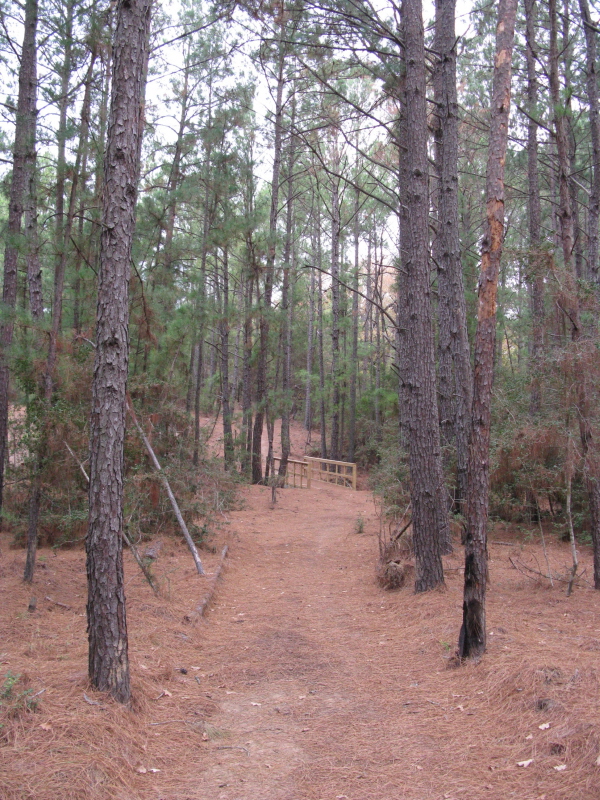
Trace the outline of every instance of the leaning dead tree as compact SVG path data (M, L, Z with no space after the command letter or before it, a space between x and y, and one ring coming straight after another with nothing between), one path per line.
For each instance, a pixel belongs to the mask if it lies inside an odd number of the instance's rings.
M172 508L184 537L192 555L198 574L205 575L197 549L190 534L168 480L164 473L148 438L138 420L130 398L127 396L127 404L129 413L149 455L153 465L156 470L169 498Z

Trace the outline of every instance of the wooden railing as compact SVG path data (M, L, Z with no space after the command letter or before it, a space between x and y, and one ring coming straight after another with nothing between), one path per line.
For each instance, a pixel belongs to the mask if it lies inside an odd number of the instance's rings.
M309 469L311 480L326 482L347 487L356 490L357 486L357 472L355 463L319 458L305 456L305 460L309 465Z
M312 481L318 481L335 484L356 490L357 486L357 472L355 463L305 456L303 460L292 459L288 458L285 485L290 487L301 488L311 488ZM274 470L276 474L281 461L281 457L274 457Z
M311 488L310 479L310 471L308 463L304 461L288 458L287 463L287 467L285 479L285 485L294 488ZM273 465L274 473L277 474L281 460L280 457L275 456L273 459Z

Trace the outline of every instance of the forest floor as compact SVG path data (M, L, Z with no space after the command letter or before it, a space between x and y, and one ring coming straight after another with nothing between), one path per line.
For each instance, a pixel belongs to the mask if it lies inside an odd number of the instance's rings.
M209 577L197 576L188 551L177 541L167 538L153 567L162 595L156 598L128 553L124 554L133 703L126 709L90 689L87 678L85 554L80 550L41 550L33 587L23 585L24 551L11 549L7 535L1 540L0 699L4 712L0 734L0 799L5 800L310 800L504 800L596 800L600 795L600 599L584 578L567 599L564 583L525 577L510 562L544 565L539 539L497 525L491 534L487 653L480 663L449 669L461 621L462 565L460 544L445 560L447 589L415 596L410 588L385 593L375 581L378 521L371 493L315 484L317 488L281 490L273 507L270 488L244 487L240 509L226 514L214 541L217 553L201 553ZM209 589L223 543L231 545L212 603L202 620L194 611ZM553 540L548 547L552 571L566 575L570 559L568 545ZM591 553L582 547L581 559L590 580ZM32 593L37 599L36 611L27 612Z

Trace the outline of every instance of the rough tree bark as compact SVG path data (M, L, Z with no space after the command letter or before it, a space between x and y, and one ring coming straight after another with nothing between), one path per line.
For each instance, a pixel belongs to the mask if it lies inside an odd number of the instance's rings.
M14 312L17 294L17 261L21 246L22 222L28 177L32 172L35 155L36 100L37 84L36 57L36 36L38 16L38 0L27 0L25 7L24 33L19 74L19 85L13 154L13 163L8 206L8 219L5 243L4 262L3 296L4 313L0 327L0 521L2 508L5 465L7 458L9 387L9 365L8 352L12 343L14 326Z
M589 7L588 0L578 0L583 23L586 43L586 82L590 120L590 132L592 148L592 176L588 210L588 264L587 275L590 280L597 284L600 280L599 267L599 232L600 210L600 122L598 96L597 54L597 28L592 23Z
M450 362L450 375L439 385L441 429L448 428L456 442L456 509L463 513L466 494L466 482L472 394L472 380L459 233L458 196L458 106L456 82L456 67L455 0L437 0L434 47L438 58L434 75L434 97L438 119L435 134L435 154L439 180L438 207L437 258L440 319L439 351L446 353L446 360ZM445 377L440 364L440 378Z
M251 384L253 337L253 309L252 302L255 278L258 276L259 268L257 252L253 236L253 227L252 222L254 215L256 186L254 174L253 138L251 138L244 163L245 182L244 195L244 213L248 223L244 234L246 261L246 266L242 273L244 301L243 335L242 378L242 421L241 434L242 442L240 459L242 474L249 478L251 473L252 431L252 388Z
M123 450L125 429L129 315L128 294L132 240L135 226L135 208L139 175L140 144L143 131L143 86L146 69L152 0L120 0L117 9L110 118L105 164L99 284L97 310L96 344L90 427L90 463L89 518L87 541L89 676L94 687L111 693L119 702L128 702L130 698L128 651L122 555L123 499Z
M374 361L374 411L375 437L376 441L381 441L382 435L381 402L380 404L381 394L382 350L382 316L381 312L382 302L382 261L377 262L377 250L376 241L377 237L375 236L374 246L373 281L373 293L376 305L373 310L374 316L375 344L374 352L375 356Z
M196 468L199 463L200 439L200 403L204 362L205 309L208 239L213 222L214 213L214 205L211 201L211 195L210 188L211 184L212 146L212 136L207 143L205 149L204 180L205 178L202 240L198 290L198 343L196 373L196 381L194 389L194 443L192 461ZM208 113L207 126L209 130L212 123L212 74L209 78L208 91Z
M331 326L331 361L332 383L332 399L330 445L330 458L336 460L340 458L340 406L341 396L340 392L341 376L340 362L341 358L340 349L340 210L339 179L334 176L332 188L331 205L332 212L331 227L331 310L332 317ZM337 141L334 146L337 152ZM337 165L333 168L338 171Z
M579 200L580 184L576 177L578 171L577 156L577 142L573 122L572 99L571 91L567 91L564 101L564 123L567 140L569 167L569 189L571 197L571 208L573 220L574 242L574 256L575 274L579 280L585 279L586 275L584 264L582 237L583 232L580 223L580 204ZM571 87L574 82L574 62L573 39L570 30L570 5L569 0L563 0L563 5L561 13L561 30L560 57L563 73L565 87Z
M37 188L37 64L37 59L34 57L31 69L30 93L29 98L30 139L31 145L27 162L27 183L25 209L25 226L27 277L30 313L35 323L42 320L44 315L43 301L42 273L39 252L38 215Z
M541 208L539 178L537 126L538 83L536 71L536 62L537 50L535 36L536 8L536 0L525 0L526 34L527 89L529 117L528 122L528 141L527 148L528 170L529 261L529 281L531 296L532 330L530 412L533 416L539 415L541 408L540 362L543 354L544 320L544 255L540 250L541 236Z
M566 121L564 106L561 102L556 0L549 0L550 35L549 62L550 91L554 109L554 126L558 163L560 239L561 237L565 275L565 285L561 300L567 323L570 327L575 354L573 371L577 395L577 412L583 459L583 467L590 517L590 527L594 556L594 588L600 591L600 467L595 433L591 423L590 392L587 384L586 369L581 357L584 346L582 325L580 317L579 301L573 255L575 236L570 189L570 168Z
M252 299L254 282L253 278L254 268L245 276L244 323L244 334L242 372L242 442L241 465L242 473L250 478L252 442L252 398L251 379L252 337L253 326L252 321ZM252 267L254 263L254 249L251 237L248 235L248 246L249 262Z
M356 416L358 369L359 308L359 242L360 222L359 218L360 204L360 191L356 187L354 210L354 260L352 306L352 337L350 367L349 422L348 424L348 461L353 462L355 457L356 441Z
M75 277L73 283L73 329L76 334L81 333L81 268L83 261L83 253L87 243L87 236L84 240L84 228L86 217L86 201L85 192L88 179L88 160L90 152L90 141L89 132L90 124L91 102L88 98L94 87L95 81L99 79L95 65L100 55L100 38L97 32L93 37L90 47L90 64L84 81L85 89L81 113L81 130L80 141L81 155L78 172L79 188L79 204L77 212L78 219L77 228L77 241L73 267ZM83 130L85 126L85 137ZM67 244L71 243L66 239Z
M454 255L451 248L455 241L447 241L448 236L455 238L453 229L445 226L442 214L443 195L442 178L444 171L444 145L447 140L451 120L443 78L445 69L444 36L446 32L443 25L450 23L454 27L455 7L454 0L445 2L436 1L435 32L433 45L436 55L433 77L433 89L435 109L432 118L434 138L434 158L435 190L432 194L432 201L436 211L437 224L432 243L432 252L437 270L438 291L437 314L438 331L437 346L437 385L440 433L445 471L449 470L452 459L455 436L455 396L453 375L451 321L453 311L448 272L448 258ZM444 11L451 12L444 18ZM451 48L455 37L451 38Z
M286 224L282 269L283 273L281 305L283 333L282 396L281 437L281 457L278 474L285 477L287 470L287 464L290 453L290 418L292 401L291 392L291 364L292 336L291 313L293 305L293 287L290 280L292 246L294 198L294 175L296 152L296 137L294 133L296 106L296 96L292 87L292 102L290 124L290 136L287 171Z
M319 206L317 207L316 222L317 268L317 341L319 372L319 395L321 455L322 458L327 458L326 409L325 365L324 352L324 324L322 295L323 291L322 280L322 254L321 231L321 218Z
M110 94L110 78L112 59L112 36L114 29L114 15L112 7L100 15L94 34L92 49L97 48L98 75L94 77L92 88L96 88L99 93L97 111L97 131L94 143L90 141L82 162L81 199L78 215L77 242L74 263L74 293L73 328L78 335L89 323L86 305L83 300L87 283L86 271L82 271L83 263L99 265L101 225L97 224L86 231L86 223L91 217L99 223L101 215L102 197L102 167L103 159L97 156L102 151L106 137L106 132ZM85 198L85 185L93 177L92 199ZM92 152L91 166L88 170L88 155ZM138 330L138 344L140 335Z
M315 303L315 271L311 268L310 273L308 316L306 363L305 403L304 410L304 426L307 432L307 444L311 442L312 419L312 370L313 366ZM312 248L314 252L314 234L312 240Z
M61 37L61 44L64 49L63 61L60 67L60 94L58 106L58 115L56 181L55 236L55 282L54 291L55 297L59 290L56 281L60 279L61 265L66 255L65 248L68 244L65 239L65 188L67 175L66 148L68 133L68 111L72 101L70 90L70 85L73 68L73 29L75 5L75 0L67 0L65 8L65 16L63 33ZM59 317L59 331L61 321Z
M253 429L252 454L252 483L257 484L262 482L262 434L267 402L267 362L269 341L270 321L269 317L271 306L276 250L276 234L278 214L280 172L282 155L283 92L285 83L284 69L286 50L284 39L284 10L282 1L279 8L281 16L281 30L280 28L274 127L274 142L269 235L259 328L260 334L260 345L257 369L256 388L256 410Z
M240 363L241 361L240 356L241 342L243 327L243 320L239 317L236 323L236 330L234 347L233 352L232 400L232 409L235 409L236 402L240 402L241 398ZM244 291L244 280L242 274L235 290L235 308L239 310L243 309Z
M226 469L233 469L235 465L235 450L232 424L233 420L231 406L231 387L229 377L229 314L230 310L229 295L229 280L228 249L225 245L223 253L222 311L219 328L221 343L221 385L222 417L224 444L224 460Z
M78 191L82 170L82 164L86 150L89 131L92 80L97 52L96 48L92 51L85 81L85 89L81 112L80 137L71 185L66 219L61 225L61 231L64 238L59 250L59 257L55 264L53 308L45 368L41 378L42 403L39 440L37 444L34 471L30 493L28 520L27 553L24 575L25 582L31 582L33 578L37 546L38 528L41 500L42 476L44 465L48 456L48 444L51 407L54 391L54 376L58 353L58 341L61 328L65 275L69 248L78 201Z
M429 209L425 51L421 0L404 0L402 5L405 39L405 139L402 143L405 181L406 217L402 230L403 238L401 323L406 343L407 362L403 368L405 377L403 393L408 403L408 431L413 533L416 566L415 587L416 592L431 590L444 582L441 553L449 547L449 528L447 495L443 481L436 387L434 338L432 320L429 243Z
M482 245L481 268L478 292L478 320L475 347L472 423L469 452L466 514L463 619L459 640L459 654L461 658L476 657L484 653L486 645L485 606L487 579L487 525L489 505L489 456L492 390L496 331L496 303L499 271L504 235L504 163L507 146L511 85L511 63L517 5L517 0L500 0L496 33L496 49L493 74L487 170L486 198L486 220Z

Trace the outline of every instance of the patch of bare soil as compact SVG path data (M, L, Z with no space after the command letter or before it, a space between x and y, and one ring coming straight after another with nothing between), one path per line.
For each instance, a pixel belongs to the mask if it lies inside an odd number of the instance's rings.
M462 581L460 545L446 561L448 590L415 596L409 588L387 594L375 583L378 527L370 493L320 485L310 490L283 489L274 508L268 487L244 489L245 508L230 515L214 545L232 544L213 604L201 620L194 614L211 582L196 575L185 547L167 539L153 567L164 595L156 599L127 553L126 567L130 653L134 702L127 710L90 689L86 679L85 582L84 556L81 551L42 551L34 585L26 588L21 580L25 554L3 543L0 570L3 609L0 621L0 685L7 673L21 676L16 686L36 694L37 710L28 712L23 704L1 720L0 797L5 800L196 800L458 800L462 798L538 800L596 800L600 795L600 716L598 595L584 581L567 600L564 582L551 588L515 570L508 557L535 568L543 562L539 544L494 544L494 540L511 541L508 531L495 531L490 546L489 647L481 663L448 670L460 626ZM569 563L568 545L551 544L549 555L553 571L565 570ZM209 574L217 569L219 553L202 553ZM591 576L591 553L582 552L582 561ZM37 596L36 611L26 611L32 594Z

